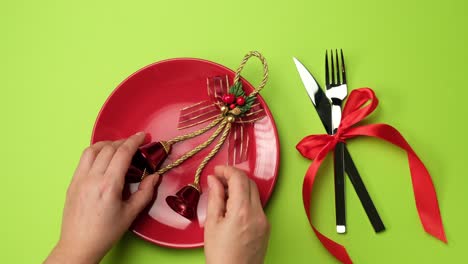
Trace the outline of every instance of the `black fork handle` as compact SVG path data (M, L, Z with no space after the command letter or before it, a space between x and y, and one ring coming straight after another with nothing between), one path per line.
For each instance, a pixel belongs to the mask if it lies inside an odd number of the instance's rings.
M335 190L335 200L336 220L337 232L342 233L346 232L346 221L345 190L344 173L345 169L344 156L344 146L345 146L343 142L338 142L335 147L334 156L334 168ZM344 230L340 231L339 226Z
M367 190L348 150L346 145L344 145L344 157L345 169L355 190L372 225L376 233L384 231L385 227L377 210Z

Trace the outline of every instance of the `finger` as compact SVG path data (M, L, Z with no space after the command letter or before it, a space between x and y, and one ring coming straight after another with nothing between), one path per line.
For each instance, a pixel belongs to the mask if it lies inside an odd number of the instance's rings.
M80 158L80 160L74 174L74 176L79 175L86 175L92 167L97 156L101 150L104 146L110 143L110 141L100 141L86 148L83 152Z
M90 174L94 175L99 177L103 175L107 168L116 150L112 145L111 143L109 144L104 146L97 156L90 171Z
M102 176L104 174L108 167L116 151L121 144L123 144L124 140L119 140L117 141L107 141L106 145L101 146L100 145L101 149L96 158L92 166L91 171L90 169L91 174L96 175Z
M240 208L245 202L250 203L250 188L249 179L244 172L236 168L229 166L217 166L215 169L215 174L222 180L224 179L228 188L228 194L229 198L227 202L227 207L229 211L230 207L232 209Z
M122 139L112 142L112 145L117 148L122 144L124 143L126 139Z
M263 207L260 199L260 195L258 189L258 188L255 182L251 180L249 180L250 184L250 202L252 206L252 208L257 209L262 209L263 211Z
M133 221L136 217L147 205L151 200L153 196L154 188L158 181L160 176L157 174L151 174L143 179L140 183L137 191L133 193L127 201L126 206L127 214L130 219L129 220Z
M143 142L145 137L145 133L140 132L125 140L117 149L107 169L106 174L114 180L116 184L123 187L124 183L124 177L130 165L132 158L136 152L138 148Z
M207 217L206 221L216 221L224 216L226 207L225 194L224 186L219 179L213 176L208 176L207 181L209 187L208 198L207 213Z
M99 152L104 146L109 144L113 142L109 140L105 140L107 141L100 141L95 143L90 146L90 148L92 148L98 151Z

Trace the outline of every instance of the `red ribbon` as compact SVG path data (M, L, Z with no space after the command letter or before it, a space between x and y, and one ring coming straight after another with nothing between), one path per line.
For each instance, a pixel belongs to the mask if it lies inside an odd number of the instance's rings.
M416 205L420 220L426 232L440 240L447 243L437 199L436 192L430 175L424 164L401 134L392 126L385 124L374 124L359 126L353 126L365 118L373 112L378 104L378 100L373 91L369 88L361 88L352 91L343 110L342 119L341 123L336 134L332 135L325 134L319 135L310 135L301 140L296 147L299 152L305 157L313 161L306 173L303 183L303 204L310 224L315 233L325 248L334 256L343 263L353 263L344 247L330 239L317 230L313 224L310 214L310 199L317 171L328 153L332 151L338 142L344 142L348 139L360 136L367 136L379 138L389 142L401 148L406 151L408 158L414 194Z

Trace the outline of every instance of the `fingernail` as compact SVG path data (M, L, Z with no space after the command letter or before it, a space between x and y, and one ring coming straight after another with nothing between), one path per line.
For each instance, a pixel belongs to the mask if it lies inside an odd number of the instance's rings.
M211 178L214 176L209 175L207 178L207 183L209 188L211 189L213 183L213 179Z
M153 187L155 187L159 179L159 175L158 174L154 174L153 176L152 183Z
M149 133L145 133L144 145L145 144L152 142L151 141L151 134Z
M141 131L139 132L138 132L134 135L139 136L140 136L144 134L146 132Z

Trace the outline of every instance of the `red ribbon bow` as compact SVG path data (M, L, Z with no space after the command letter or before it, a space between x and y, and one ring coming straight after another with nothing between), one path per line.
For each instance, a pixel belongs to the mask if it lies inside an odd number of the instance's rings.
M178 129L183 129L195 126L217 118L221 113L220 107L225 104L222 100L223 95L225 95L229 93L230 86L228 76L215 76L213 77L207 78L207 92L209 99L181 109L179 117ZM267 115L258 100L244 116L237 117L232 127L227 140L228 154L228 164L233 165L241 163L247 160L250 144L252 131L254 122L259 120Z
M296 147L299 152L305 157L313 161L306 173L303 183L303 204L310 224L312 228L324 247L334 256L343 263L353 263L344 247L325 236L314 227L310 214L310 199L316 174L322 162L330 151L334 149L336 144L358 136L367 136L379 138L389 142L401 148L406 151L408 158L414 194L416 205L420 220L426 232L446 243L447 241L442 222L435 189L429 173L425 166L411 147L401 134L392 126L385 124L374 124L359 126L353 126L365 118L373 112L378 104L378 100L371 88L361 88L352 91L343 110L342 119L341 123L336 134L332 135L325 134L308 136L301 140Z

